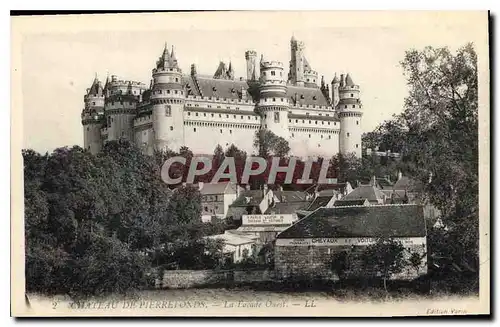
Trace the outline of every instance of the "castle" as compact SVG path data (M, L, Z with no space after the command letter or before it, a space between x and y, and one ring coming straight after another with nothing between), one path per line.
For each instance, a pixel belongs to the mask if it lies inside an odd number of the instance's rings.
M291 38L291 57L288 75L286 79L283 62L265 60L262 55L258 63L256 50L246 51L246 78L236 78L232 65L221 62L213 76L199 75L193 63L190 74L184 74L180 68L173 47L170 52L166 45L152 72L152 79L149 87L140 82L119 80L115 75L108 77L104 85L96 77L84 97L85 106L81 115L84 132L84 147L93 153L99 152L105 142L124 138L132 141L146 153L152 154L155 149L168 149L178 151L181 146L188 146L194 154L212 154L218 144L225 148L233 144L250 154L254 152L253 141L255 132L260 129L267 129L288 140L292 154L299 157L320 156L330 157L338 153L354 153L361 158L361 128L362 108L359 85L355 84L349 74L335 75L330 88L323 78L319 81L317 72L312 69L304 54L304 43Z

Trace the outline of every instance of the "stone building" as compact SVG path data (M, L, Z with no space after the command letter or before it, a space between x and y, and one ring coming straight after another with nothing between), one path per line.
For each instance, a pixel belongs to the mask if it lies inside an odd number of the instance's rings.
M230 204L232 204L237 197L239 188L236 184L228 182L222 182L217 184L205 183L200 183L201 202L202 210L202 221L210 221L213 216L220 219L226 218Z
M337 278L332 268L335 253L346 253L346 273L351 276L363 278L368 271L365 267L360 266L359 256L367 245L373 244L380 238L388 238L401 241L405 248L405 256L409 257L410 253L416 253L422 257L421 265L418 270L407 265L401 274L393 277L399 279L413 279L427 272L427 255L426 227L422 206L405 204L407 205L385 205L320 208L296 223L278 235L275 244L275 268L277 276L284 279L291 278L310 278L333 279Z
M187 146L196 154L211 154L217 145L227 147L232 144L249 153L253 150L253 136L258 129L267 129L289 141L292 155L300 157L315 156L331 156L339 153L354 153L361 158L362 113L363 109L360 94L360 88L349 74L335 75L330 87L312 68L306 57L304 43L292 38L290 45L291 56L287 80L283 63L262 58L258 63L256 50L245 52L246 76L237 79L232 65L219 64L214 75L205 76L198 73L196 67L192 64L190 73L186 74L182 71L173 48L169 51L166 45L152 72L152 79L149 87L140 82L119 80L115 75L107 79L104 85L96 77L84 97L85 106L81 115L84 134L84 147L93 153L99 152L105 142L123 138L132 141L146 153L167 149L178 151L180 147Z

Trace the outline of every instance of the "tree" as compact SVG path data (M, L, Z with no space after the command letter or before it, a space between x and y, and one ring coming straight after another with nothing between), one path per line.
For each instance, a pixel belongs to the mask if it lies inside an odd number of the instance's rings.
M182 186L175 189L170 200L168 205L167 210L173 217L173 221L177 224L187 224L193 222L201 222L201 195L199 191L196 187L189 185L185 185L187 186Z
M387 293L387 280L391 278L393 275L401 272L407 263L404 256L404 247L401 242L388 238L379 238L375 243L368 246L362 254L361 258L366 271L372 268L376 274L380 274L383 280L384 288Z
M261 157L267 159L272 155L280 157L285 157L289 155L290 149L288 142L282 137L278 136L271 131L266 129L260 129L256 131L254 138L254 147L257 151L257 154Z
M430 200L442 212L442 219L451 235L456 235L459 242L453 243L456 248L454 260L458 263L465 261L472 264L478 265L478 129L477 57L473 45L469 44L457 50L455 56L446 48L437 48L426 47L423 51L409 50L401 64L407 77L410 91L405 103L405 109L402 116L407 133L403 159L412 175L424 183L426 194Z

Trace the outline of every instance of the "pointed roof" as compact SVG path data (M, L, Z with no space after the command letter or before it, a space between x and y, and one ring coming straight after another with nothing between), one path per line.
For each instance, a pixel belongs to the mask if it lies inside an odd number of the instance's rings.
M335 84L340 83L339 77L338 79L336 72L332 81L332 84Z
M102 96L103 92L103 88L101 82L98 80L97 73L96 73L95 77L91 86L88 93L90 95L98 96Z
M224 77L227 73L226 67L224 62L222 61L220 61L219 65L215 73L214 74L213 78L215 79L219 79L224 78Z
M348 86L353 86L355 85L350 75L348 73L345 78L345 85Z
M174 47L172 44L171 50L172 48L171 53L170 55L173 60L177 59L175 58Z
M178 68L177 60L174 53L173 46L172 47L172 51L173 52L169 53L166 41L165 43L163 52L157 63L157 68L163 68L161 69L170 68Z

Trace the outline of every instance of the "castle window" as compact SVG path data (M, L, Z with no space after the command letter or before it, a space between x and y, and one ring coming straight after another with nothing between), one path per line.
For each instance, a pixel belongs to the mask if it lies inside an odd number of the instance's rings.
M173 126L170 126L170 130L172 131L173 130Z
M289 119L289 123L291 123L291 119Z
M196 111L195 116L198 116L198 113Z
M304 95L301 95L301 99L304 99Z
M311 120L309 120L309 124L311 124Z
M321 139L323 139L323 135L321 135Z
M359 148L359 144L356 144L356 148Z
M275 112L274 115L274 122L278 123L280 121L279 112Z
M89 127L87 127L87 131L89 131Z
M171 106L169 105L165 105L165 116L170 117L171 115Z
M120 101L120 104L123 105L123 101Z
M359 125L359 121L356 121L356 124Z
M229 115L226 115L226 118L229 118Z
M95 102L92 102L92 105L95 105Z
M266 72L264 72L266 71L262 72L263 76L266 76Z
M276 102L276 98L273 98L273 102Z
M192 115L190 114L192 113L188 112L188 116Z
M347 108L347 105L345 105L345 108Z
M322 125L324 125L324 121L322 121Z
M193 131L196 132L196 128L193 128Z
M292 133L292 137L294 137L294 133Z
M267 124L265 124L265 128L267 129Z
M204 113L204 117L206 117L206 113Z
M178 94L178 91L176 90L173 92L176 94Z
M228 131L231 133L229 134L232 134L232 130Z
M347 133L347 137L351 136L350 135L350 133Z
M331 135L329 135L329 139L331 139Z
M170 94L170 90L167 90L167 94Z
M214 92L217 90L215 86L212 88Z
M175 78L175 82L179 82L179 79L177 78Z
M307 82L311 81L309 80L311 79L307 79Z
M271 71L271 76L275 76L275 71Z
M310 137L308 138L311 138L311 134L307 135Z
M220 131L221 135L223 132L221 128Z
M330 122L328 122L328 125L330 125Z
M214 114L212 112L211 116L214 117Z
M255 117L255 120L258 120L258 117Z
M235 120L236 119L236 115L234 115Z
M280 76L282 76L282 72L280 70Z
M351 97L353 97L353 94L350 94Z
M316 126L318 123L318 121L315 121Z
M352 105L352 108L355 108L355 105Z
M221 117L221 114L219 114L219 117Z
M298 123L298 122L297 118L295 122Z

